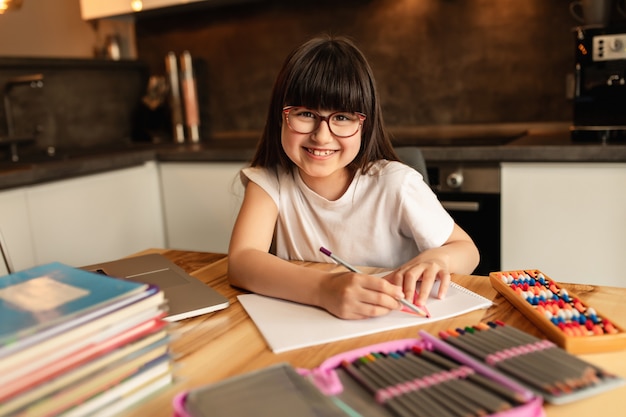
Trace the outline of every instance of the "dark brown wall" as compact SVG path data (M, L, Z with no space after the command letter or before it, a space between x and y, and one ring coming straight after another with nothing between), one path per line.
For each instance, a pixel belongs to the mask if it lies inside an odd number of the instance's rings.
M31 88L29 84L20 84L11 89L8 96L12 111L15 136L32 137L35 141L19 143L20 155L34 152L39 153L53 147L60 151L70 149L126 145L132 141L133 118L146 87L148 72L142 62L52 58L10 58L0 57L0 87L4 87L7 82L26 75L39 74L43 76L43 88ZM3 96L0 100L0 161L8 160L9 148L7 134L7 126Z
M396 0L290 2L266 0L243 5L203 8L161 16L140 15L136 22L139 59L146 61L153 73L164 74L164 56L170 50L178 53L188 49L195 58L202 105L203 133L262 129L274 77L287 53L297 45L316 34L327 33L349 36L359 45L369 59L377 78L387 124L391 126L436 125L571 120L571 101L566 98L566 75L573 72L573 36L571 30L577 23L569 14L567 0Z

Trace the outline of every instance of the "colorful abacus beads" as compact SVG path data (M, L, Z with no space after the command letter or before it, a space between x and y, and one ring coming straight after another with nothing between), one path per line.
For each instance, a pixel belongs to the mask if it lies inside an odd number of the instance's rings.
M567 290L561 288L539 271L533 270L526 271L513 271L496 273L500 280L541 314L550 321L568 336L574 337L590 335L615 334L619 331L614 326L607 318L599 317L593 308L587 307L578 299L570 296Z

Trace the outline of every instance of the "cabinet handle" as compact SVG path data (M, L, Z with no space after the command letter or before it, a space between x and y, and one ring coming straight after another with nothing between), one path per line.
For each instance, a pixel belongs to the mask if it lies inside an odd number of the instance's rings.
M446 210L456 211L475 212L479 211L480 207L480 203L475 201L441 201L441 203Z

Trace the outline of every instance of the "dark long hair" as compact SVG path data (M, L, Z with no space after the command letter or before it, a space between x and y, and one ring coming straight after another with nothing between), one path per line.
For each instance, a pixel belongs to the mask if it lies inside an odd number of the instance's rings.
M282 111L283 107L289 105L303 106L313 109L340 110L364 113L367 117L363 123L361 148L356 158L348 166L349 170L367 172L372 162L382 159L398 160L384 126L382 114L373 73L365 57L352 41L346 38L325 36L312 39L298 47L288 55L278 75L274 85L264 130L251 163L252 166L269 167L280 166L289 171L293 171L295 165L288 157L281 146L281 132L283 120Z

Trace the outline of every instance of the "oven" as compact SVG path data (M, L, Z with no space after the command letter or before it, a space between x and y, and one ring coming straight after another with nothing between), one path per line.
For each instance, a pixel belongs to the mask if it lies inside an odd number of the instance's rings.
M480 263L473 273L479 275L488 275L490 271L500 271L500 232L501 228L500 199L500 169L498 164L474 163L447 163L427 162L427 169L429 183L444 207L451 215L459 226L471 236L479 250L481 258Z

